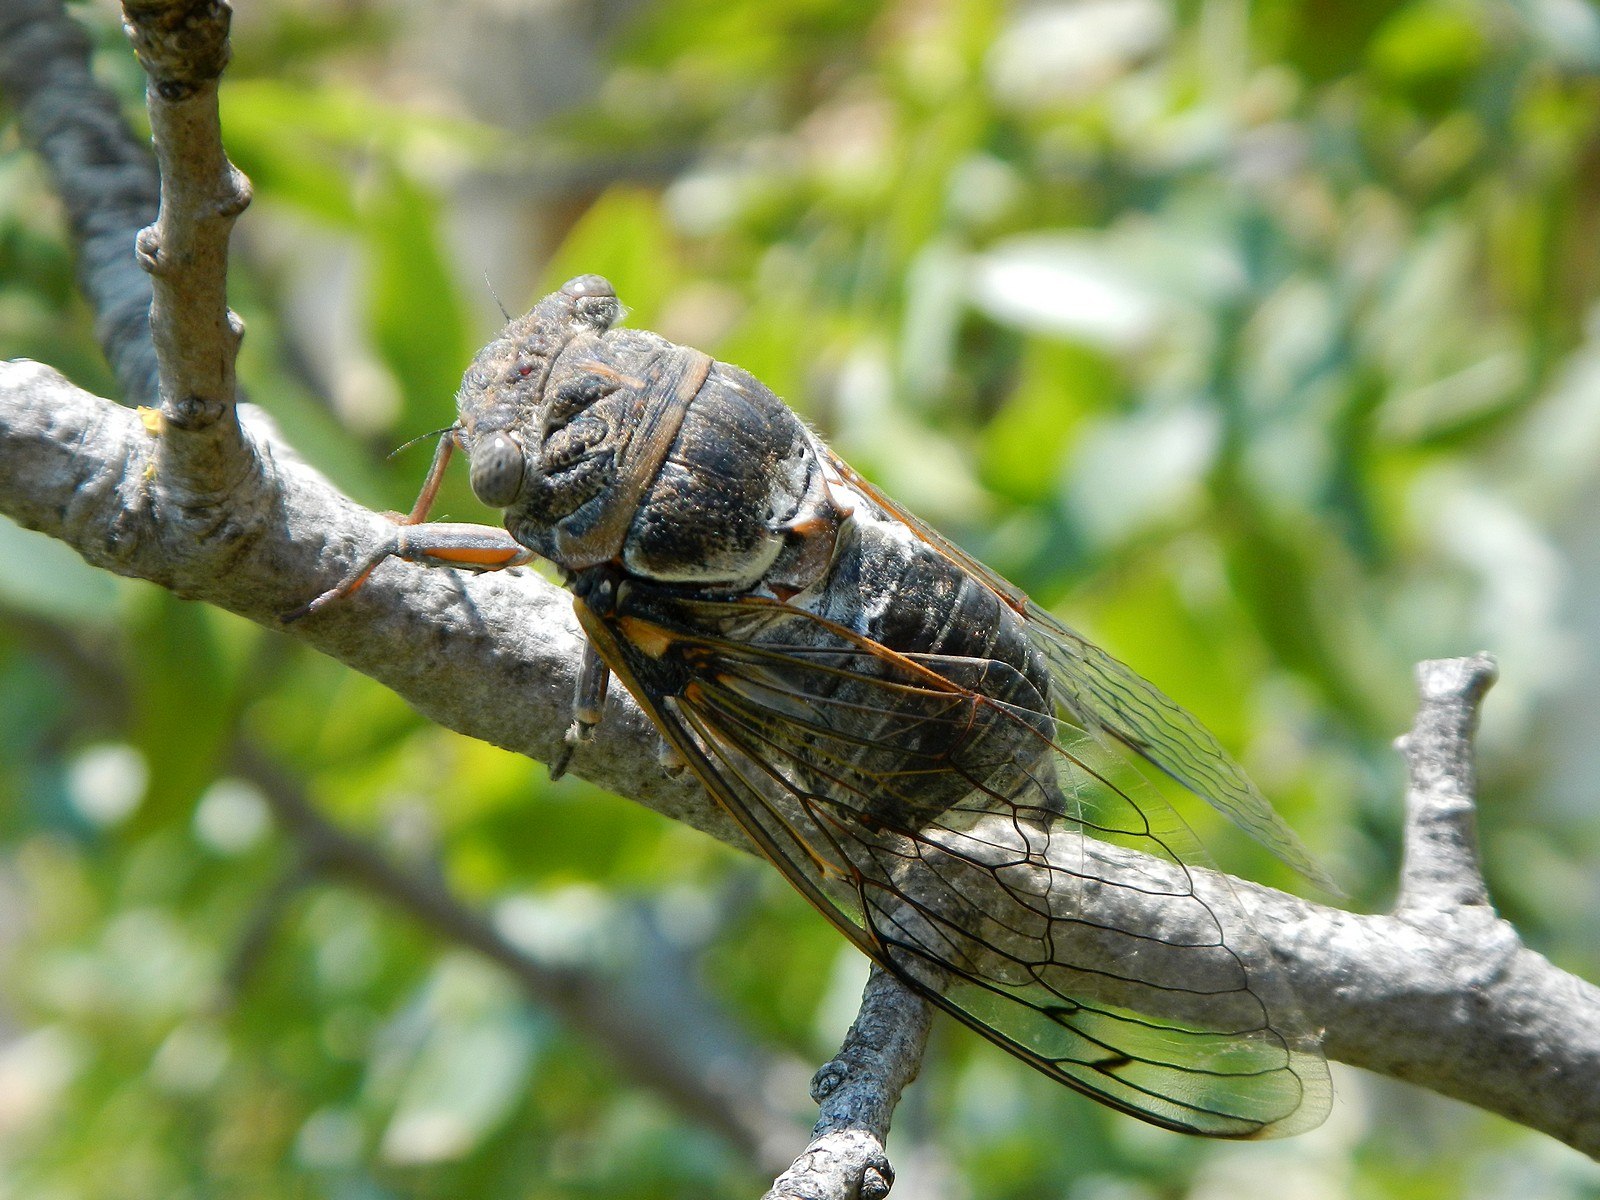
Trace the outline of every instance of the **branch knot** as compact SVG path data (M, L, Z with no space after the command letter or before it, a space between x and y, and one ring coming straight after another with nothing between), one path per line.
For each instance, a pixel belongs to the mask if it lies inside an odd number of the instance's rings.
M194 431L206 428L216 423L228 410L229 406L216 398L190 394L163 405L162 415L168 427L188 431Z
M162 100L172 104L184 102L219 79L230 59L229 29L231 21L231 7L217 0L126 0L124 7L124 27L140 63L150 78L152 91Z
M820 1067L811 1080L809 1093L813 1101L819 1105L846 1083L850 1070L849 1065L840 1059L836 1058Z

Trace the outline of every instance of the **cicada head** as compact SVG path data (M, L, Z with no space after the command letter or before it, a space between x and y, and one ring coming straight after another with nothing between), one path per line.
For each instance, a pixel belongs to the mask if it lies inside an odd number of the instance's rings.
M813 443L798 418L749 373L646 331L614 328L624 312L610 283L598 276L585 274L546 297L477 355L460 388L458 438L471 460L471 485L481 501L504 511L505 526L520 543L573 574L609 562L652 580L748 587L768 576L783 553L792 552L795 579L811 580L830 557L836 519Z
M530 312L508 324L498 337L479 352L465 374L457 398L460 441L470 460L470 482L475 495L488 506L511 510L518 526L530 531L530 545L544 553L540 531L582 501L598 479L593 451L604 452L594 430L584 430L576 440L567 429L576 414L569 389L552 388L551 376L560 355L577 342L596 343L620 320L623 310L610 283L599 275L582 275L540 300Z

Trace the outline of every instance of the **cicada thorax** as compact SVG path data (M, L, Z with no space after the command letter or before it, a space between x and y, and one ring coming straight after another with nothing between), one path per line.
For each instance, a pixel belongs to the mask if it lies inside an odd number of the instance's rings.
M783 403L745 371L646 333L615 331L591 345L575 346L551 382L556 402L570 390L604 396L569 428L586 443L585 419L602 422L612 439L614 486L564 521L554 548L574 566L613 560L634 577L659 583L734 592L807 587L826 569L838 523L805 427ZM612 546L591 539L589 529L605 527L609 511L627 532ZM640 440L667 428L674 436L646 449Z

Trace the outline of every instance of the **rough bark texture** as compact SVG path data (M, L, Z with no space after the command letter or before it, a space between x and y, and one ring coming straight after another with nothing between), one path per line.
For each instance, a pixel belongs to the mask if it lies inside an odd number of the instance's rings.
M0 512L73 545L91 564L152 581L268 625L336 580L380 534L384 518L361 509L303 464L256 414L234 421L232 362L239 333L223 298L226 232L249 191L223 157L215 117L215 80L226 58L226 9L212 4L139 4L128 9L142 60L152 72L151 109L164 174L163 215L139 243L143 261L156 269L160 414L139 414L82 391L51 369L23 361L0 366ZM1403 746L1411 771L1402 900L1391 916L1357 916L1237 880L1203 879L1201 887L1233 887L1284 968L1331 1056L1481 1105L1600 1157L1600 991L1531 953L1487 903L1472 828L1474 793L1470 736L1493 665L1484 656L1422 665L1422 710ZM580 640L565 595L527 570L474 578L390 562L357 596L293 627L293 635L385 683L438 723L542 760L556 752L567 717ZM114 134L105 104L87 100L81 50L51 4L27 2L0 17L0 84L22 112L29 141L50 161L84 255L85 290L101 309L103 342L131 396L149 396L149 356L127 302L126 261L110 250L119 227L129 261L150 194L129 185L95 196L99 172L134 181L138 154ZM927 1006L878 974L843 1050L817 1078L823 1116L810 1147L774 1187L772 1196L881 1196L893 1180L882 1145L900 1089L915 1075L928 1024ZM578 753L572 769L597 783L748 850L731 822L690 779L668 780L657 770L655 735L621 689L613 689L600 737ZM1114 889L1115 927L1168 927L1172 915L1128 889ZM208 348L206 362L193 358L191 336Z
M928 1003L884 971L874 967L864 991L860 1010L838 1054L815 1074L811 1090L821 1112L808 1147L776 1181L763 1200L807 1200L814 1197L857 1197L878 1200L889 1193L895 1176L884 1149L892 1116L901 1093L917 1074L930 1029L932 1010Z

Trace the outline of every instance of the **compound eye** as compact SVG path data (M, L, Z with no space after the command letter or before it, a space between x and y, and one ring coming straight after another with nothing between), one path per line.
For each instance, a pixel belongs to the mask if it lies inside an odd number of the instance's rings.
M605 278L597 274L585 274L572 279L562 286L561 291L567 295L577 299L595 297L609 297L615 299L616 293L611 283Z
M567 282L561 290L565 294L573 298L573 311L577 320L603 333L619 322L623 314L623 309L610 282L602 276L591 274L577 277Z
M470 486L479 500L489 507L505 508L513 504L521 493L526 469L522 447L505 431L496 431L475 445L471 457Z

